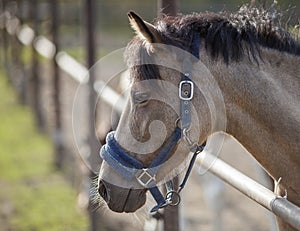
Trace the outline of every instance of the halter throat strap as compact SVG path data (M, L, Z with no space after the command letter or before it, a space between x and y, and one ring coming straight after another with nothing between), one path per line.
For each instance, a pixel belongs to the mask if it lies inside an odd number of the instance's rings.
M193 63L190 58L190 55L184 54L183 53L182 60L182 72L181 81L179 85L180 110L181 125L182 131L188 130L191 124L191 100L193 99L194 95L194 83L191 78L192 78L192 75ZM192 35L190 47L190 53L198 59L199 59L200 39L200 35L197 33L192 34Z

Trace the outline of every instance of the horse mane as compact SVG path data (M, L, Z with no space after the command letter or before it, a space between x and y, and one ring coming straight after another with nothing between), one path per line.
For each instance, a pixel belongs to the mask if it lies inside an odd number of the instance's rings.
M156 19L154 23L161 36L163 43L175 46L188 51L198 57L200 41L204 41L205 48L214 60L221 56L227 65L228 63L236 61L240 61L246 54L252 60L257 62L260 57L260 47L265 47L288 53L296 56L300 56L300 44L299 39L294 36L281 26L280 14L276 9L272 8L268 10L261 8L251 7L248 5L244 5L235 13L224 12L218 13L209 12L203 13L195 13L187 15L171 16L163 16ZM159 78L159 73L155 66L150 64L143 67L139 68L139 79ZM151 55L146 52L146 48L140 39L136 38L127 46L131 49L134 45L138 45L144 54L142 59L151 59Z

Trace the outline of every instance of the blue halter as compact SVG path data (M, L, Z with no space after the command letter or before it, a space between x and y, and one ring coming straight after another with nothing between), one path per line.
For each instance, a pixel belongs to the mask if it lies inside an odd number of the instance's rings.
M193 166L197 155L203 150L204 146L199 146L190 142L186 133L190 126L191 122L191 100L193 97L194 89L194 85L190 77L189 72L185 72L182 77L179 87L180 109L181 128L177 126L175 128L171 135L162 147L158 154L154 159L148 168L140 161L131 156L125 151L122 148L117 142L114 136L114 132L110 132L107 136L106 141L106 145L103 146L100 151L100 155L117 173L129 181L136 179L141 186L148 189L158 204L152 208L150 212L155 212L159 209L164 207L169 204L176 205L180 202L179 192L184 188ZM179 141L182 136L194 153L184 178L182 182L179 186L179 190L175 191L170 180L166 185L169 191L165 199L157 186L156 175L160 166L168 159L179 142ZM178 200L175 204L172 200L173 194L176 194Z

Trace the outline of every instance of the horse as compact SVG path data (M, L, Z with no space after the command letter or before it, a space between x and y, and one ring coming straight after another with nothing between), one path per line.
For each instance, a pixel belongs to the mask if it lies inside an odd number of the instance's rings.
M300 206L300 182L298 178L300 171L300 68L300 43L294 36L281 26L277 11L270 11L255 7L244 5L235 13L215 13L209 12L175 16L164 16L156 19L154 24L149 23L133 12L128 13L129 22L137 34L127 45L125 56L130 73L131 83L129 97L116 131L109 133L106 138L107 144L101 148L100 154L103 159L99 174L98 191L110 209L116 212L133 213L146 203L146 192L150 191L157 203L152 212L170 204L177 205L168 193L165 200L157 185L166 185L171 195L180 199L179 192L174 190L171 181L174 176L187 171L183 180L186 181L195 156L204 148L200 145L207 141L206 147L217 152L222 142L209 142L211 136L219 132L224 132L236 138L271 176L277 184L274 190L280 196L286 196L289 201ZM296 230L278 217L279 230Z

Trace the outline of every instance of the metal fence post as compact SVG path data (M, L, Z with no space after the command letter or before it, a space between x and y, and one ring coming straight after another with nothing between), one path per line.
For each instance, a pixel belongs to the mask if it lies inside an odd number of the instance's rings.
M41 101L40 103L41 97L40 88L39 67L38 54L34 47L34 44L32 44L32 62L31 67L32 75L30 79L30 88L31 96L30 98L32 102L33 108L35 114L37 126L40 131L43 129L43 120L41 108ZM37 35L39 31L38 6L38 2L40 2L36 0L32 0L30 1L31 5L30 4L31 12L31 18L33 22L33 29Z
M63 138L61 122L60 98L60 73L58 65L55 59L52 60L53 70L53 93L55 124L54 138L55 152L55 166L59 169L63 168L62 167L63 161L64 156L63 155L64 148L63 147L63 142L62 138ZM55 53L56 55L59 49L58 28L60 17L58 10L57 4L58 4L57 0L50 0L49 3L51 5L52 21L52 41L56 47L56 51Z
M158 0L158 14L164 14L173 16L177 15L178 10L179 0Z
M100 144L96 138L95 127L95 109L97 96L94 90L95 74L92 68L95 62L95 58L96 44L96 38L95 40L96 34L96 16L95 12L96 2L95 0L86 0L86 9L85 13L86 17L86 35L87 35L86 39L87 45L86 43L87 55L87 64L89 71L89 79L88 83L89 87L89 131L89 144L91 153L89 159L90 164L93 170L95 166L100 165L98 154L100 148ZM103 222L101 218L100 213L94 210L93 206L90 201L89 212L91 224L90 231L101 231L104 227L104 225L100 223ZM93 172L91 172L91 181L95 177Z
M7 73L8 69L8 44L7 33L5 29L6 22L6 18L4 15L2 19L4 21L0 22L2 23L2 36L1 41L3 45L1 53L3 52L3 55L1 55L1 60L3 56L3 67ZM1 3L1 13L4 14L6 10L6 6L7 2L8 1L4 0Z

